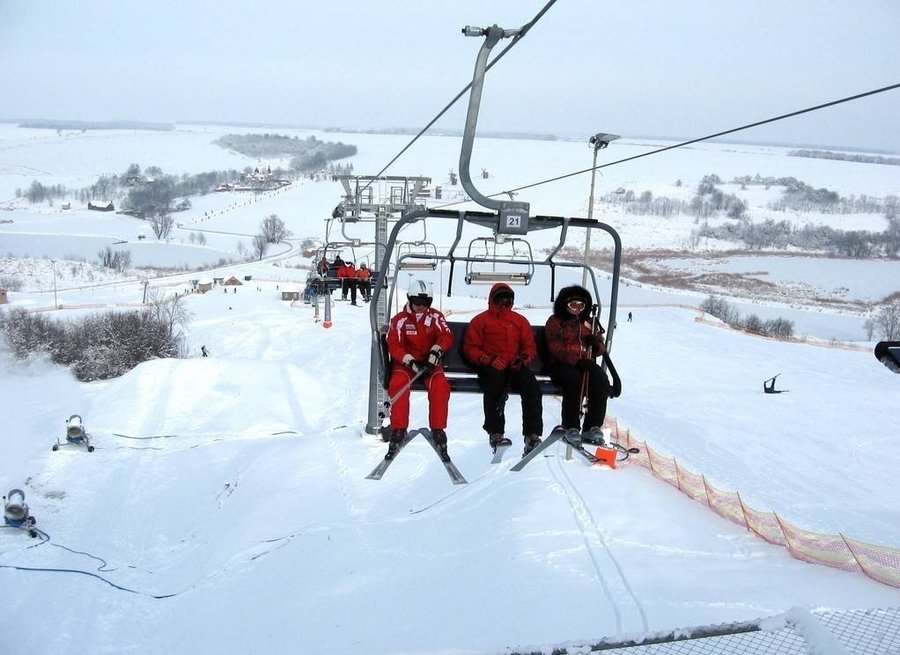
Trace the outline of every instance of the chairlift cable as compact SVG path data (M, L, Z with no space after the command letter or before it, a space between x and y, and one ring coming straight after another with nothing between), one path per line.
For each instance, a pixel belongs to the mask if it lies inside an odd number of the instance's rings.
M407 144L359 191L360 195L364 191L389 168L421 137L461 98L471 89L473 82L469 82L455 97L414 136L411 141ZM523 26L508 45L493 58L485 67L485 73L489 70L513 47L518 43L552 6L558 0L549 0L545 6L536 14L534 18Z
M900 82L891 85L835 100L748 124L675 144L592 167L569 173L489 195L491 197L514 194L519 191L558 181L579 175L646 157L689 145L793 117L874 95L900 88ZM467 201L460 200L437 206L438 209L462 203Z

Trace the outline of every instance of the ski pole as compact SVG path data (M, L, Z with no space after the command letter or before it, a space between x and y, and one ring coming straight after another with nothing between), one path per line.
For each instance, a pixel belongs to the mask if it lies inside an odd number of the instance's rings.
M426 371L427 367L423 366L419 366L418 370L401 389L399 389L395 395L385 401L385 407L389 407L400 397L407 392L412 386Z
M580 416L583 417L586 413L586 402L588 393L589 371L584 369L582 377L582 381L580 393L580 401L579 405L580 411ZM594 333L596 332L597 304L593 304L591 308L591 323L590 327L591 333L590 338L593 340ZM591 357L593 349L592 344L586 347L582 341L582 355L587 355L587 359Z

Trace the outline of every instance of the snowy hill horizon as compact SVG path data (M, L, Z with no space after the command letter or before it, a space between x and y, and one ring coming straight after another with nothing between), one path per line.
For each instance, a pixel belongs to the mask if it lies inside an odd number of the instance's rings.
M117 379L85 383L39 356L23 362L1 349L0 383L7 421L0 486L23 489L42 536L32 541L20 531L0 530L0 576L16 595L6 619L25 631L0 637L3 653L162 652L485 653L543 651L606 639L628 640L693 626L743 622L798 611L868 610L900 607L900 590L859 574L806 563L716 514L628 461L615 470L567 459L561 446L517 473L509 470L513 456L492 467L478 394L454 394L450 407L450 454L470 483L454 488L430 447L417 438L379 482L364 479L385 452L385 444L365 431L371 335L367 308L336 302L333 327L324 330L308 304L282 300L282 290L301 288L313 259L301 253L305 239L324 241L326 222L343 191L331 179L301 179L276 192L195 196L169 241L156 241L143 220L71 206L30 206L14 193L34 179L78 189L136 162L175 174L275 164L223 150L212 143L226 128L178 125L174 131L65 134L0 125L0 275L22 281L9 305L65 320L108 308L127 311L140 306L145 283L161 294L183 293L198 276L239 277L243 285L183 298L193 317L185 329L186 358L148 361ZM900 514L893 495L900 416L891 408L899 380L875 360L863 323L897 290L898 262L798 252L736 253L736 243L690 243L695 218L628 215L601 201L594 214L620 232L626 250L659 259L669 273L655 283L627 273L620 288L614 358L625 388L608 410L623 429L759 510L774 512L806 530L900 549ZM850 196L900 194L893 166L789 157L783 147L703 144L601 171L597 198L624 189L686 199L704 176L788 176ZM490 170L484 189L493 193L586 167L591 155L583 143L478 139L472 165ZM727 298L743 312L795 321L797 341L777 341L730 329L697 309L712 291ZM439 185L458 164L458 139L429 135L387 174L429 176ZM520 193L539 214L584 216L588 209L588 178L582 176ZM401 135L340 134L360 149L351 161L357 174L375 173L407 141ZM533 324L543 324L552 308L549 278L540 271L530 285L516 288L516 304ZM241 256L262 218L280 216L293 234L257 262ZM485 308L486 288L455 283L435 304L459 321ZM879 231L887 226L883 215L794 215L794 222ZM81 415L97 449L52 448L71 413ZM91 263L106 245L127 249L141 269L114 276ZM752 222L780 216L767 207L778 190L728 188L747 198ZM603 291L608 292L608 244L594 234L593 250ZM611 161L657 145L625 138L604 152ZM683 270L710 274L700 287L665 287ZM507 403L508 434L520 450L518 398ZM437 225L408 237L446 245L453 235ZM559 423L559 399L544 398L544 424ZM422 394L413 395L413 425L424 424L427 404ZM731 290L712 275L767 283ZM762 381L776 374L787 394L763 394ZM372 261L372 248L344 245L345 256ZM420 274L446 292L448 269ZM529 238L537 254L553 244L538 234ZM345 226L346 236L366 238L365 226ZM556 286L581 280L565 270ZM334 134L297 130L332 141Z
M179 126L207 126L277 130L292 130L313 131L331 134L348 134L417 135L421 130L421 126L405 126L401 125L389 127L343 126L265 122L220 121L197 119L166 122L149 122L134 120L110 120L106 119L80 120L0 117L0 124L13 124L20 127L66 131L99 130L175 130ZM879 154L898 154L896 150L834 144L825 142L791 141L776 141L765 139L721 137L709 140L713 143L737 145L770 146L785 148L805 148ZM523 131L507 132L492 130L480 130L479 135L483 138L552 141L582 141L584 136L574 133L547 133ZM695 136L668 134L628 134L626 138L647 141L679 142L698 138ZM427 131L429 135L458 137L462 136L462 129L439 129L433 127Z

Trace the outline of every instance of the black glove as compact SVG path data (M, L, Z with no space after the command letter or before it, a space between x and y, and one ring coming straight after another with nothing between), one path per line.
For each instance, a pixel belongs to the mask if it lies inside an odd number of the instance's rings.
M508 367L513 371L520 371L525 364L524 359L520 356L516 356L512 361Z
M591 370L595 364L594 360L587 358L583 358L578 361L576 365L580 370L586 371Z

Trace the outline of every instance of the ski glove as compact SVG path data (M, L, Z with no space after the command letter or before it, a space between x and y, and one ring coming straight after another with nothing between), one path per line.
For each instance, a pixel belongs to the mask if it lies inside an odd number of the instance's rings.
M521 355L517 355L512 361L509 366L512 371L520 371L525 364L524 358Z
M592 347L596 349L596 354L603 354L605 350L604 338L602 329L591 335L586 335L582 337L582 344L586 347Z
M402 363L409 368L415 373L419 373L419 367L418 362L415 361L412 355L407 353L402 357Z
M495 354L492 358L490 363L493 368L500 371L505 370L509 366L509 362L501 356Z
M431 347L426 363L428 367L433 368L439 366L443 358L443 351L440 346L436 345Z

